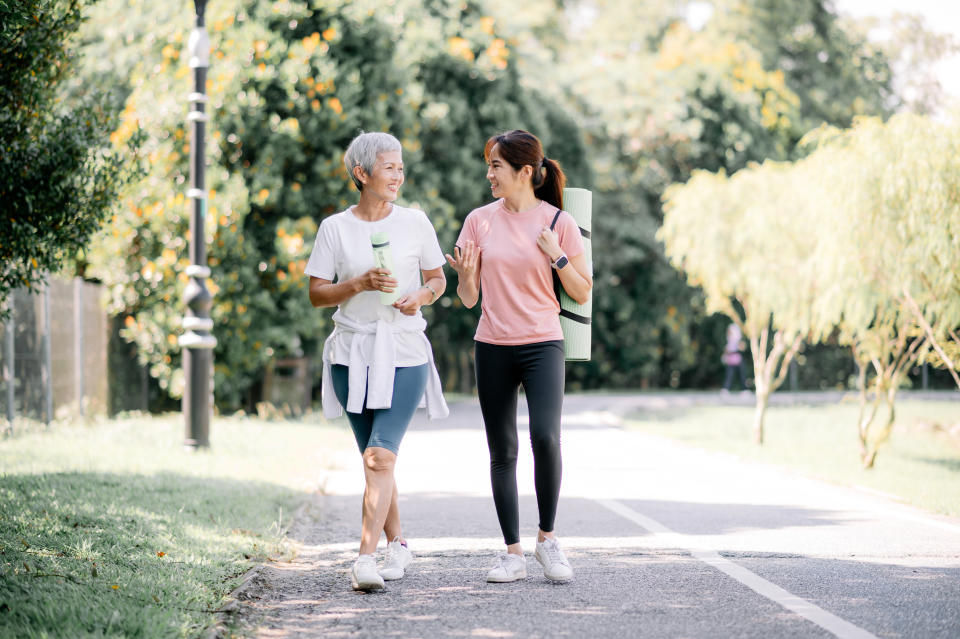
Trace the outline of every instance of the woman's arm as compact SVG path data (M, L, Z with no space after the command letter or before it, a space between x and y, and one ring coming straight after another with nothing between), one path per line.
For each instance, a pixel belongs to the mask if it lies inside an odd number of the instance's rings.
M586 303L589 298L589 294L593 284L587 263L585 253L569 258L564 268L556 269L564 290L573 300L580 304ZM558 233L548 228L544 228L537 241L539 247L549 258L554 263L565 251L560 247Z
M572 258L568 258L568 264L562 268L557 270L562 286L568 295L579 304L585 304L589 299L589 295L593 284L588 267L585 254L581 254Z
M406 315L414 315L423 306L430 305L442 295L446 287L446 282L442 266L435 269L423 270L422 274L424 283L420 288L404 296L392 305Z
M477 302L479 298L479 268L480 252L474 241L466 240L463 247L455 246L453 256L446 254L446 258L451 267L458 273L457 293L466 308L472 308Z
M387 269L374 268L359 276L340 282L334 283L328 280L311 276L309 288L309 296L311 303L314 307L329 307L336 306L363 291L392 291L398 284L397 280L391 277Z
M439 299L444 293L446 289L446 278L443 271L443 266L437 267L439 268L422 271L424 286L429 287L432 297L425 305L430 304Z

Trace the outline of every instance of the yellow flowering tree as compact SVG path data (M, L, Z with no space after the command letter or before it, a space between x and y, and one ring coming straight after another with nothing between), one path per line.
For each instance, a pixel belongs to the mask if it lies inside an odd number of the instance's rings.
M574 172L585 173L586 163L575 125L558 109L521 86L506 43L478 2L441 2L426 6L410 0L384 5L366 0L329 2L228 0L208 4L207 21L212 51L207 90L210 100L207 239L215 336L215 398L222 408L250 407L265 363L275 357L318 354L321 339L329 332L329 314L310 307L304 270L321 219L354 203L358 197L342 165L342 152L360 130L392 131L404 144L407 178L402 203L423 208L431 217L447 250L464 214L489 196L483 184L483 141L496 130L529 125L555 146ZM142 0L105 0L89 26L88 56L91 73L111 73L126 90L124 121L114 134L121 141L139 124L148 134L149 176L127 192L123 205L95 244L91 268L108 284L110 311L124 317L122 335L134 344L162 388L174 398L183 391L178 338L186 255L189 137L185 122L190 79L183 51L191 25L190 2L153 3ZM443 368L466 380L460 346L470 343L467 327L476 322L470 311L446 300L427 311L436 315L439 341L458 345L437 354ZM110 50L114 67L106 71L97 64Z

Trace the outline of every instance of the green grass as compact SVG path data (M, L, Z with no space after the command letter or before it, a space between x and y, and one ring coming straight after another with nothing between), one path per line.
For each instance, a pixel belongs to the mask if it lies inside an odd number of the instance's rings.
M0 442L0 637L197 637L214 619L213 613L239 582L239 577L257 563L290 555L283 534L295 510L309 492L314 491L330 451L353 444L349 431L320 423L266 422L241 418L215 419L211 426L211 451L195 453L183 450L183 422L181 416L131 417L91 425L58 425L49 430L37 427Z
M917 506L939 513L960 516L960 442L931 427L932 423L953 424L960 422L960 403L910 400L897 403L897 425L889 441L882 446L873 469L863 469L859 461L856 428L858 409L855 403L812 406L772 406L767 412L764 445L758 446L752 442L753 406L718 406L650 412L630 416L629 427L674 439L692 446L729 453L744 459L785 467L813 477L844 485L862 487L890 495Z

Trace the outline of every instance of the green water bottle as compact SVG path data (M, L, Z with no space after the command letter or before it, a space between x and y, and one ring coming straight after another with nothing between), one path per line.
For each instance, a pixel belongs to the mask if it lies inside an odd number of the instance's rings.
M393 275L393 258L388 235L384 232L378 232L371 234L370 238L373 251L375 267L389 270L392 277ZM398 288L391 292L379 291L380 300L383 305L391 305L398 300L401 296Z

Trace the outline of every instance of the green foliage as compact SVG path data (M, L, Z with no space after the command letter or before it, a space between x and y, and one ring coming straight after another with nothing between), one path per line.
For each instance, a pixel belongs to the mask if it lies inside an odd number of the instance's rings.
M764 68L784 70L786 84L799 97L803 131L824 124L848 127L857 115L886 115L899 103L899 97L893 93L891 69L887 57L858 30L842 23L828 0L714 0L715 12L708 29L723 39L736 38L760 52Z
M803 152L796 143L808 129L824 120L842 126L858 113L885 113L891 101L886 60L858 34L848 29L822 0L717 1L710 21L699 33L687 28L684 4L665 1L593 0L589 2L555 3L568 9L569 37L557 50L559 91L582 111L595 167L595 243L605 248L596 255L594 362L571 367L569 376L586 384L622 386L702 383L719 375L717 319L707 320L702 296L676 276L655 236L662 220L660 197L669 184L686 181L695 169L733 173L753 162L793 159ZM531 34L546 30L555 14L547 11L539 24L526 27Z
M717 11L706 30L691 32L677 3L597 0L588 12L572 3L538 0L519 7L501 0L400 0L386 5L369 0L230 2L210 4L207 19L213 49L208 90L211 100L208 240L217 338L216 398L223 409L249 404L251 388L270 357L315 353L328 328L328 314L309 307L302 273L315 227L323 217L357 198L339 164L343 147L360 129L392 131L403 141L408 175L401 202L426 209L448 250L467 212L488 200L481 149L488 135L508 128L527 128L542 137L548 154L566 166L571 185L594 189L595 254L594 360L569 367L572 387L703 384L719 375L722 319L707 319L706 299L672 269L655 235L662 221L661 197L668 184L686 181L696 169L734 173L751 163L800 156L797 143L809 124L826 118L840 125L859 112L882 112L890 98L882 59L819 2L742 3L744 10ZM190 2L167 4L105 0L86 32L85 78L106 78L124 98L125 116L114 137L123 142L138 121L150 131L151 176L129 192L93 260L96 273L111 285L110 310L122 316L126 335L164 388L176 397L183 387L177 336L185 265L186 203L188 132L183 120L191 80L181 53L192 22ZM467 391L473 386L469 353L477 315L448 294L427 311L447 387ZM807 91L798 68L826 74L824 94ZM778 55L776 36L784 28L791 34ZM583 129L567 115L566 106L578 113Z
M671 258L706 295L708 310L722 311L739 320L751 342L757 376L758 402L762 401L762 359L777 352L777 334L785 344L803 335L816 342L835 339L851 347L860 366L863 409L859 427L865 464L872 465L877 446L888 437L894 421L894 398L914 363L928 357L932 347L957 382L956 338L960 321L957 238L960 234L959 173L960 128L956 119L942 121L901 113L885 123L877 119L859 119L850 131L820 130L807 142L815 149L801 161L750 166L728 178L724 173L697 172L687 184L670 187L665 196L666 220L660 232ZM881 406L888 412L877 436L870 429ZM763 336L770 323L777 331L769 354ZM868 377L876 399L872 409L865 408ZM734 310L731 300L739 302L740 312Z
M89 87L82 95L65 93L66 79L74 70L78 50L72 37L82 23L86 2L72 1L30 0L22 2L0 2L0 195L5 206L0 225L0 320L10 313L4 302L12 290L19 287L36 288L49 272L57 271L83 248L114 205L117 191L138 172L137 162L126 161L108 139L115 122L115 111L110 108L109 91ZM132 148L140 140L134 129L129 139Z
M402 202L427 210L448 250L467 212L490 198L484 180L483 143L494 132L524 126L540 134L551 156L563 162L577 184L589 185L586 154L575 125L559 106L522 85L504 40L497 35L494 22L477 2L398 2L391 10L367 2L233 2L211 4L206 18L213 51L207 89L210 99L210 206L206 226L214 298L216 398L222 409L242 406L265 363L272 357L319 353L320 340L330 331L327 315L310 306L304 270L316 228L324 216L348 207L357 197L342 165L342 152L359 130L389 130L403 141L408 179ZM141 357L168 393L180 395L183 383L177 339L186 260L188 131L183 121L190 78L181 53L191 23L188 8L137 1L137 11L119 11L120 0L112 0L91 27L111 22L89 46L91 51L119 48L131 65L125 119L115 134L122 139L137 120L150 133L151 174L126 194L126 205L105 231L91 262L110 288L110 312L125 316L123 336L137 345ZM445 298L432 312L434 339L450 348L437 350L442 369L459 371L470 344L476 317ZM154 24L148 39L140 31L144 19Z
M885 54L893 74L893 87L903 109L923 115L933 114L940 110L949 99L939 80L937 67L940 62L960 53L960 42L955 34L932 31L922 15L896 12L887 18L873 17L863 19L856 25L864 35L869 34Z
M764 69L758 53L748 45L693 32L664 4L637 6L610 1L597 4L603 9L574 43L565 62L571 70L570 85L597 124L591 131L597 178L594 231L597 245L606 247L596 255L595 328L594 362L572 368L570 375L588 385L634 386L639 385L676 386L682 383L701 383L720 372L717 321L705 321L702 297L682 281L669 264L655 235L662 220L660 196L670 183L686 181L695 168L734 172L750 162L770 157L786 159L801 135L798 97L786 86L782 72ZM644 28L629 31L640 21Z

